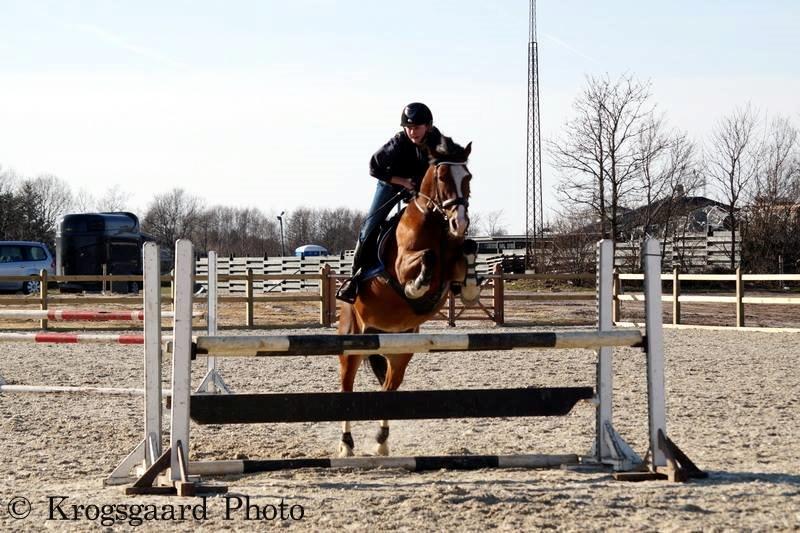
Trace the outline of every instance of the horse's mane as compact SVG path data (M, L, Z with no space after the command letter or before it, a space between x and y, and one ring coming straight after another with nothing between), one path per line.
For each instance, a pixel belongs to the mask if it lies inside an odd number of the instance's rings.
M434 164L445 162L466 162L468 155L464 147L454 142L452 138L440 134L438 139L426 145L429 155L429 163Z

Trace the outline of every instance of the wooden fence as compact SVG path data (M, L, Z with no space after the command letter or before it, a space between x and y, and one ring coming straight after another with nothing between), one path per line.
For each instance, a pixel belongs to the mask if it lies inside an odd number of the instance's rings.
M275 293L320 290L320 279L318 275L324 267L328 266L333 274L342 275L351 273L353 254L302 257L296 256L272 257L267 258L257 257L217 257L217 267L220 290L236 294L245 294L248 290L245 276L251 270L254 276L252 289L253 293ZM479 254L476 267L479 274L486 275L494 272L495 266L503 262L503 255L495 254ZM208 275L208 261L207 257L196 260L196 271L199 276ZM203 277L200 285L206 285Z
M746 296L745 291L745 282L800 282L800 274L743 274L739 267L734 274L690 274L682 273L676 267L671 274L661 274L661 280L671 282L672 294L662 294L662 302L672 302L672 325L676 326L681 325L681 303L732 303L735 308L735 328L745 328L745 304L762 305L800 305L800 296ZM643 280L643 274L639 273L629 274L614 272L614 298L613 319L615 323L626 325L637 325L632 322L622 322L621 313L621 301L644 301L644 293L622 293L622 280ZM714 295L681 294L681 281L723 282L734 283L734 294Z

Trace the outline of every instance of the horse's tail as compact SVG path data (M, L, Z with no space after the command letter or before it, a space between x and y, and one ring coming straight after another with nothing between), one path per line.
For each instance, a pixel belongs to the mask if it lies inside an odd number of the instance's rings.
M382 356L378 354L373 354L368 356L368 360L372 369L381 386L385 383L388 367L386 359Z

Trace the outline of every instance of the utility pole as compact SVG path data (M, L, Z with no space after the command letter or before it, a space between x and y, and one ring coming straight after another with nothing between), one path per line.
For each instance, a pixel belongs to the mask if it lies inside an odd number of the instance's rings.
M285 211L283 211L276 217L279 221L280 225L280 229L281 249L281 257L285 256L284 241L283 218Z
M537 270L542 267L540 259L543 233L543 213L541 163L541 146L538 69L538 50L536 30L536 0L530 0L529 14L530 18L528 52L528 104L527 127L526 190L526 268Z

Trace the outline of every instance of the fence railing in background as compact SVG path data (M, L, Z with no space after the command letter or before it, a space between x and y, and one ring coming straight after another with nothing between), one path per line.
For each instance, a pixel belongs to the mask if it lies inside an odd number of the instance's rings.
M256 326L255 306L259 303L302 302L319 305L319 324L328 328L337 321L336 284L348 276L336 272L331 265L324 264L316 273L294 274L259 274L249 268L240 274L222 274L218 276L220 286L233 282L242 283L242 293L225 294L222 290L218 296L219 303L242 303L244 314L243 326L249 329ZM734 274L685 274L675 269L672 273L662 274L661 280L672 282L672 292L662 296L662 302L672 302L672 324L682 325L681 303L729 303L735 305L735 327L745 327L745 305L800 305L800 296L748 296L745 292L745 282L793 281L800 282L800 274L744 274L739 270ZM594 301L594 291L568 293L515 291L508 294L507 283L518 281L563 282L571 280L594 281L596 274L503 274L501 265L495 264L492 272L483 275L486 281L478 305L467 309L451 293L444 308L437 318L453 326L459 321L490 321L497 325L506 325L508 301L536 302ZM74 304L118 304L141 305L141 296L97 296L54 294L48 288L49 282L107 282L112 286L117 282L138 282L142 287L143 277L134 275L76 276L48 276L45 270L37 276L0 276L0 282L36 280L40 282L40 294L25 296L0 296L0 306L34 305L45 311L51 305ZM643 274L630 274L615 272L613 320L622 324L621 303L643 301L643 293L623 291L623 281L643 280ZM734 293L724 295L684 294L680 283L685 281L734 282ZM259 292L256 287L288 281L297 282L316 289L287 294L288 290L283 290L279 293ZM207 274L197 273L195 280L198 285L205 285ZM162 275L162 283L172 283L171 275ZM47 319L41 319L40 329L48 329ZM195 295L197 303L206 301L205 295ZM162 302L172 304L172 297L164 295Z
M339 281L345 279L348 275L336 273L330 265L324 264L317 273L295 274L259 274L248 268L243 274L218 274L218 286L233 282L242 283L242 293L232 293L220 290L217 301L221 304L244 304L244 319L242 325L248 329L256 326L255 306L259 303L304 302L319 305L319 324L328 328L337 321L338 308L335 296ZM524 300L535 301L594 300L594 293L578 294L541 293L527 294L508 294L505 287L508 281L530 280L545 281L562 281L570 279L594 280L594 274L504 274L500 263L494 265L492 273L481 274L485 281L479 302L475 307L464 307L453 294L448 294L448 303L436 319L445 320L452 326L459 321L490 321L497 325L505 325L507 301ZM39 295L31 296L0 296L0 306L36 305L42 310L53 304L129 304L133 306L142 304L139 296L119 296L54 295L48 290L46 271L37 276L18 277L20 281L32 279L42 281ZM115 282L143 282L142 276L124 275L86 276L53 276L48 279L52 282L109 282L112 287ZM265 284L298 280L308 287L315 286L317 290L273 293L259 293L256 288ZM207 286L207 273L199 273L194 277L198 287ZM172 276L166 275L161 277L162 283L173 284ZM161 301L170 305L173 300L170 290L170 296L165 295ZM207 296L197 295L195 301L204 302ZM0 277L0 281L18 279L11 277ZM47 329L47 322L42 320L41 329Z
M305 257L291 256L262 258L258 257L218 257L217 262L220 284L220 290L236 294L245 294L248 289L245 276L250 269L255 277L251 288L254 293L269 293L307 291L318 291L320 287L320 278L316 277L325 266L329 267L331 273L342 275L350 274L352 266L352 253L343 258L339 255L329 256L309 256ZM477 272L483 276L493 273L496 265L502 263L504 256L500 254L479 254L477 260ZM208 273L208 258L201 258L196 261L196 272L199 277Z
M681 325L681 303L730 303L735 305L735 327L745 327L745 304L764 305L800 305L800 296L745 296L745 282L800 281L800 274L743 274L739 268L734 274L683 274L676 267L672 273L662 274L661 281L672 281L672 294L662 294L662 302L672 302L672 325ZM613 319L615 323L624 323L621 317L621 301L644 301L644 293L623 293L621 282L627 280L643 280L643 274L634 273L630 274L614 272L614 294ZM723 295L681 294L681 284L685 281L726 282L734 282L733 294Z

